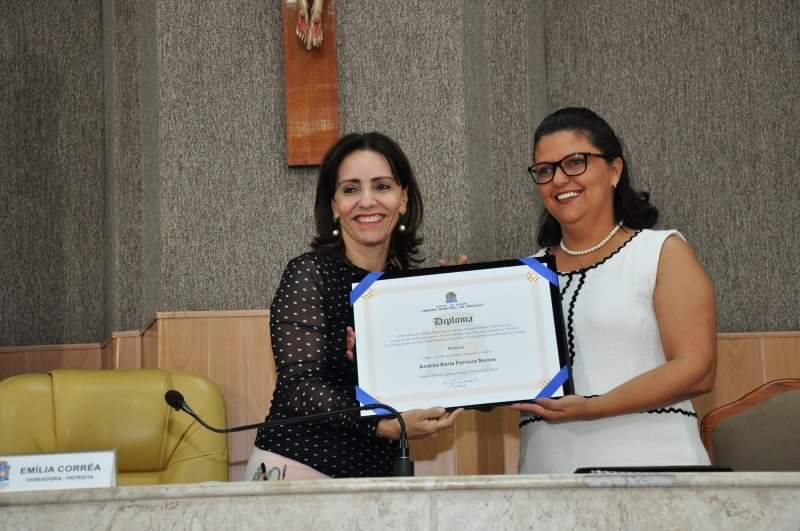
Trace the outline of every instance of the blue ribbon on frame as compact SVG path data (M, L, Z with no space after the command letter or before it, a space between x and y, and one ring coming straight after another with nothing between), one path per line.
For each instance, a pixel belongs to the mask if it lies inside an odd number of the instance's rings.
M533 257L522 257L518 260L525 264L535 272L546 279L552 284L557 287L559 286L558 281L558 277L556 273L548 268L547 265L539 261Z
M370 286L382 276L384 272L370 272L362 279L350 293L350 304L354 305L357 300L368 290Z
M369 289L371 285L383 275L383 272L369 272L353 289L350 294L350 304L354 305L357 300ZM355 386L355 390L356 398L362 405L378 403L376 399L366 392L359 386ZM372 410L378 415L388 415L392 413L387 410L379 408Z
M543 389L537 394L535 398L550 398L567 380L569 376L569 370L565 365L559 371ZM363 405L377 403L378 401L357 385L355 388L356 399ZM388 411L380 408L373 410L379 415L387 415L392 414Z
M363 390L359 385L355 387L356 398L362 405L378 403L376 399ZM373 410L377 415L391 415L391 412L382 408L378 408Z
M560 370L541 391L537 394L535 398L549 398L569 379L569 371L567 366L563 366Z
M563 366L550 381L534 398L549 398L569 379L569 371L567 366ZM363 390L360 386L355 386L356 399L362 404L371 404L379 402L376 399ZM386 415L391 414L389 411L382 409L375 409L377 415Z
M559 286L557 273L549 269L546 264L542 263L533 257L522 257L518 259L538 274L546 279L557 288ZM541 391L537 394L535 398L549 398L569 379L569 369L565 366L559 371Z
M546 265L532 257L522 257L518 260L525 264L535 272L546 279L554 285L558 287L558 277L556 273L549 269ZM384 272L370 272L362 279L350 293L350 302L352 306L369 288L376 281L381 278Z

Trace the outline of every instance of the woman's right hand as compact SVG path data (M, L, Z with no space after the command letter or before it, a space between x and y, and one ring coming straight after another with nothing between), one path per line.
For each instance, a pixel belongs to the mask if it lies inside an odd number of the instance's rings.
M452 426L458 416L463 412L462 408L449 412L439 406L434 408L409 410L401 414L406 426L407 435L408 439L417 439L429 436ZM378 424L377 435L384 438L395 440L400 439L400 428L399 421L395 419L383 419Z

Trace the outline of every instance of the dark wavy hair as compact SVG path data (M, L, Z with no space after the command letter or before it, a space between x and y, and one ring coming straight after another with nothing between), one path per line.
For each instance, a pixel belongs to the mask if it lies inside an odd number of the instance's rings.
M649 203L649 193L633 189L628 167L623 155L623 148L617 136L607 122L594 112L586 108L567 107L554 112L543 120L534 133L534 152L541 138L547 135L562 131L572 131L585 135L594 146L596 146L608 161L618 157L623 160L623 167L620 179L614 191L613 201L615 221L622 221L625 226L635 229L652 228L658 220L658 209ZM557 220L545 209L540 222L540 227L537 237L539 244L545 248L558 244L562 237L561 227Z
M335 194L339 168L346 157L355 151L366 150L375 152L383 156L388 162L394 177L403 189L407 190L407 209L400 222L406 226L406 230L401 232L395 228L392 233L388 260L396 267L405 270L421 262L418 247L423 241L416 235L423 218L423 205L420 190L408 159L397 143L377 131L361 134L353 133L342 137L326 154L321 164L318 178L315 203L315 221L317 233L311 244L312 248L326 254L335 254L346 255L342 237L332 235L333 225L333 212L331 204Z

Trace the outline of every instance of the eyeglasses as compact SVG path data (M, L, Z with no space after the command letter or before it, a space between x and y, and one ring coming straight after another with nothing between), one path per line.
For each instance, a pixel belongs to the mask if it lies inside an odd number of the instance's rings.
M580 175L586 171L588 164L588 158L592 156L607 159L611 157L602 154L578 152L566 156L560 160L555 162L541 162L526 168L536 184L540 185L545 184L553 180L556 172L556 168L560 167L565 175L572 177Z

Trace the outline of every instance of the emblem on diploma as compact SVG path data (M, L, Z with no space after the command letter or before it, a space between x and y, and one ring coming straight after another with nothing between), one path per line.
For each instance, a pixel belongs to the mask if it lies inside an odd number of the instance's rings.
M361 401L380 396L382 401L402 411L436 406L451 408L493 405L531 400L545 390L550 397L572 392L557 277L552 256L543 257L417 270L401 273L372 274L354 286L351 296L356 331L358 388L357 395Z

